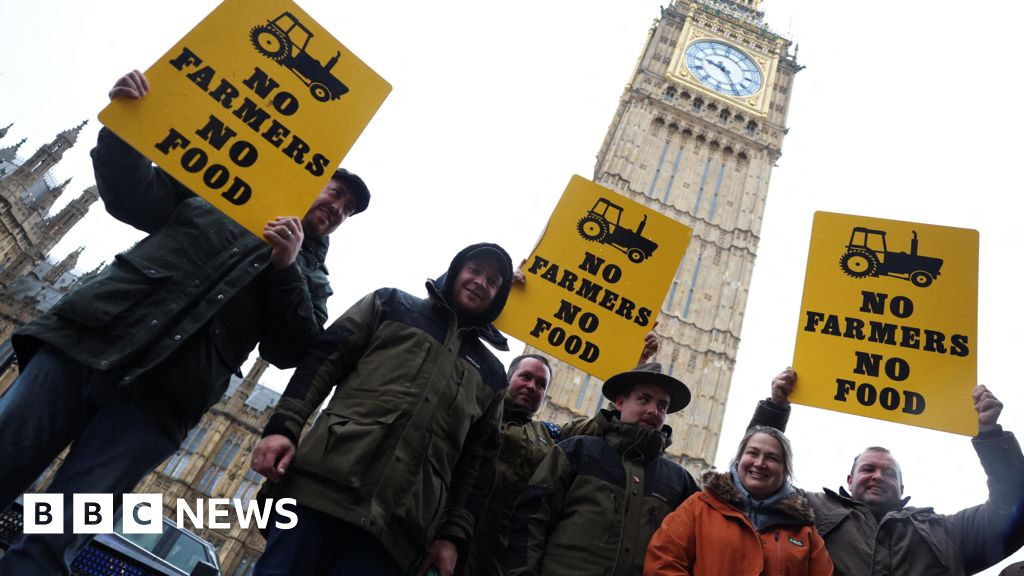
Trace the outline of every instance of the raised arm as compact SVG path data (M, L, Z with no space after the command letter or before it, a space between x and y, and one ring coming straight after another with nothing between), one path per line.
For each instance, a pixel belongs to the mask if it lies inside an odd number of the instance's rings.
M968 573L974 573L995 564L1010 554L1021 542L1024 525L1022 518L1024 498L1024 455L1017 440L1011 432L1004 431L997 421L1004 405L984 386L977 386L971 394L979 421L979 434L971 440L986 474L989 491L988 500L983 504L960 511L945 520L951 524L951 532L958 541Z
M786 367L782 372L773 378L771 385L771 395L768 399L760 401L749 424L748 429L754 426L769 426L784 432L788 423L790 408L789 396L796 385L797 376L792 367Z
M163 171L154 167L148 159L109 130L104 128L100 131L96 147L91 152L98 191L108 212L117 219L147 233L152 233L164 225L178 204L194 194ZM144 75L136 70L118 79L107 95L112 99L140 99L145 97L149 90L149 84Z

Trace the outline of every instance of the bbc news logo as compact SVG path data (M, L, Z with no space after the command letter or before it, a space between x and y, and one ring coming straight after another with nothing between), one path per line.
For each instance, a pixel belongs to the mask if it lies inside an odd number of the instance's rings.
M295 499L264 500L260 501L222 498L198 499L191 504L183 499L176 499L176 524L179 529L228 529L236 525L246 530L253 523L260 531L267 528L275 511L278 516L273 527L280 529L290 529L296 526ZM76 534L104 534L112 532L117 511L114 506L113 494L96 493L72 494L72 532ZM40 493L23 495L23 531L27 534L65 534L65 495ZM121 531L126 534L160 534L163 529L162 515L163 499L161 494L124 494L121 509Z

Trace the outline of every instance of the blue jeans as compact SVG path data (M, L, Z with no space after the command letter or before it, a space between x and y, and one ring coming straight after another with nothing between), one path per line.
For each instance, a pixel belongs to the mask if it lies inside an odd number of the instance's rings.
M372 535L342 520L310 508L296 505L297 523L292 529L282 530L271 525L265 549L254 568L254 576L281 576L302 574L330 576L400 576L401 570L381 543Z
M177 449L177 445L153 419L122 394L114 382L114 375L85 367L51 346L43 346L0 400L0 457L5 471L0 475L0 508L5 508L36 480L69 443L74 444L46 492L65 494L64 534L23 535L0 561L0 575L18 576L68 574L71 561L93 536L72 534L72 493L113 493L115 506L120 507L121 495L133 489L138 482Z

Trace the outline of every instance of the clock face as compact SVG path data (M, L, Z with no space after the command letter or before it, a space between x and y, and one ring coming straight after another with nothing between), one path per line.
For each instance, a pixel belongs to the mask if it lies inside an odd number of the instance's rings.
M751 96L760 90L763 82L761 73L757 66L747 55L730 45L714 41L701 40L693 43L686 49L685 58L687 68L703 84L722 94L739 97Z

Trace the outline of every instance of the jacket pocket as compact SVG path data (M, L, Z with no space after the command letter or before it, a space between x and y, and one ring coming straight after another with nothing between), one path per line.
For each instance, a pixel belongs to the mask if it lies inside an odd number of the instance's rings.
M431 457L428 464L429 482L430 486L425 490L424 499L428 501L423 512L423 519L428 521L424 524L428 527L427 534L433 534L439 527L448 497L451 472L440 467L435 458ZM435 499L431 506L429 501L431 497ZM425 508L433 508L431 511Z
M309 448L303 452L308 457L307 466L334 481L353 488L376 484L378 480L373 472L375 468L387 462L388 458L381 458L386 449L388 432L401 413L391 412L377 416L355 415L324 411L318 420L314 431L311 435Z
M56 305L52 311L59 316L93 327L100 327L106 325L117 316L139 302L174 275L173 272L153 265L135 257L128 253L118 255L110 266L95 278L74 291Z

